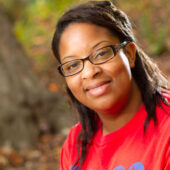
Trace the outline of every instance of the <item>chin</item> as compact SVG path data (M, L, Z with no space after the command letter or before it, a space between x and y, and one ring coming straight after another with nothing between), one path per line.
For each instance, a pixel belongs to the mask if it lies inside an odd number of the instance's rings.
M102 101L96 105L96 108L94 108L94 104L92 110L96 111L97 113L101 113L110 115L117 114L121 112L128 102L128 95L121 97L114 97L114 101L112 96L112 99L106 99Z

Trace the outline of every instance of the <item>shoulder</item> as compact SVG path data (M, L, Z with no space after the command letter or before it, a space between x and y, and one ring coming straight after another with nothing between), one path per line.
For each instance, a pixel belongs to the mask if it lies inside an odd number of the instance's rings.
M156 109L157 117L158 128L157 135L158 133L157 143L159 147L156 150L156 146L155 148L156 152L157 150L160 156L162 152L162 157L164 162L163 162L165 167L167 167L164 169L170 169L168 168L170 165L169 159L170 151L170 130L169 132L170 126L170 106L167 105L162 102L161 105L163 107L158 106ZM170 103L170 100L169 95L167 99Z
M165 97L164 95L166 102L167 100L167 104L166 104L161 101L160 102L160 106L159 104L156 108L156 112L158 119L164 119L162 118L166 119L170 118L170 93L169 95Z
M157 121L159 129L163 132L161 133L166 132L168 133L166 134L170 136L170 131L169 133L170 125L170 106L165 104L162 102L161 101L161 106L158 106L156 107ZM166 98L168 102L169 101L170 103L170 98Z
M77 141L81 127L80 123L77 124L71 128L69 134L64 143L62 147L60 158L60 170L69 169L67 168L71 166L72 165L73 165L76 160L77 152Z
M77 124L71 128L69 134L64 143L62 147L60 160L60 166L63 167L67 167L66 169L71 165L73 165L71 164L77 160L75 159L77 154L77 141L79 134L80 130L81 132L81 126L79 122L78 124Z
M73 145L76 145L79 134L81 130L81 126L80 123L78 123L71 128L69 133L64 143L63 147L67 147L71 148L75 146Z
M78 123L77 124L73 126L70 130L68 137L68 138L72 139L73 138L77 138L77 137L79 134L81 130L81 125L82 124Z
M147 129L148 133L150 137L153 136L155 136L155 140L157 138L165 140L166 138L166 141L169 140L170 134L170 130L169 132L170 126L170 106L169 106L165 104L160 100L160 105L157 105L156 108L156 117L157 121L155 125L154 120L151 120ZM169 100L168 98L167 100Z

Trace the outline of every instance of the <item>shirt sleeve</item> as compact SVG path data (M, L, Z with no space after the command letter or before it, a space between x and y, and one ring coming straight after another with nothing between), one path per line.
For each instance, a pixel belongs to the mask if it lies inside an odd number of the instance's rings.
M60 170L69 170L69 162L68 147L67 140L66 140L62 148L60 158Z
M166 156L166 160L165 167L163 170L170 170L170 144L169 145L169 146L167 150ZM170 143L170 141L168 142Z
M72 127L67 138L64 143L62 147L60 158L60 170L70 170L70 167L73 166L76 160L77 156L76 143L77 143L77 137L79 133L81 128L80 125L81 124L77 124L73 127Z

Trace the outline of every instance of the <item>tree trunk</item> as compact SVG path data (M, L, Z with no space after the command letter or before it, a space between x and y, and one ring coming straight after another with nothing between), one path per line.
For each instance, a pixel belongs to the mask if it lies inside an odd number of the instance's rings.
M57 122L62 120L57 118L57 110L59 109L61 114L63 108L58 108L57 108L57 96L49 92L38 80L36 76L32 71L30 63L21 46L17 41L15 35L13 34L11 26L2 9L0 7L0 72L0 146L8 142L9 142L17 148L26 148L32 145L37 141L40 131L41 120L42 121L46 119L54 128L56 130L57 126Z

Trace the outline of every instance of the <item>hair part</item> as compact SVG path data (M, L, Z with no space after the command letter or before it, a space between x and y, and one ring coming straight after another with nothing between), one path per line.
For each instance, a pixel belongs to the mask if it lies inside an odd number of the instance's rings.
M103 27L107 28L112 34L117 36L120 40L120 42L127 41L135 42L133 31L131 24L126 14L120 10L115 7L110 1L89 1L71 9L64 14L60 19L57 24L55 33L53 38L52 45L52 49L56 58L60 61L59 48L60 38L64 30L72 23L89 23L97 25ZM147 113L147 117L144 124L144 132L146 131L149 123L152 118L156 126L157 122L156 112L155 110L157 105L161 106L160 101L166 104L168 104L166 100L162 95L160 89L161 86L167 88L167 81L158 68L136 43L136 56L135 67L131 69L133 77L137 84L141 93L142 99L146 109ZM77 160L74 165L79 165L80 168L82 166L90 142L98 128L98 117L96 113L92 110L88 108L81 103L74 97L72 93L67 86L67 92L71 99L74 105L77 109L80 117L80 121L82 128L78 138L80 146L79 145ZM80 158L78 157L80 153Z

